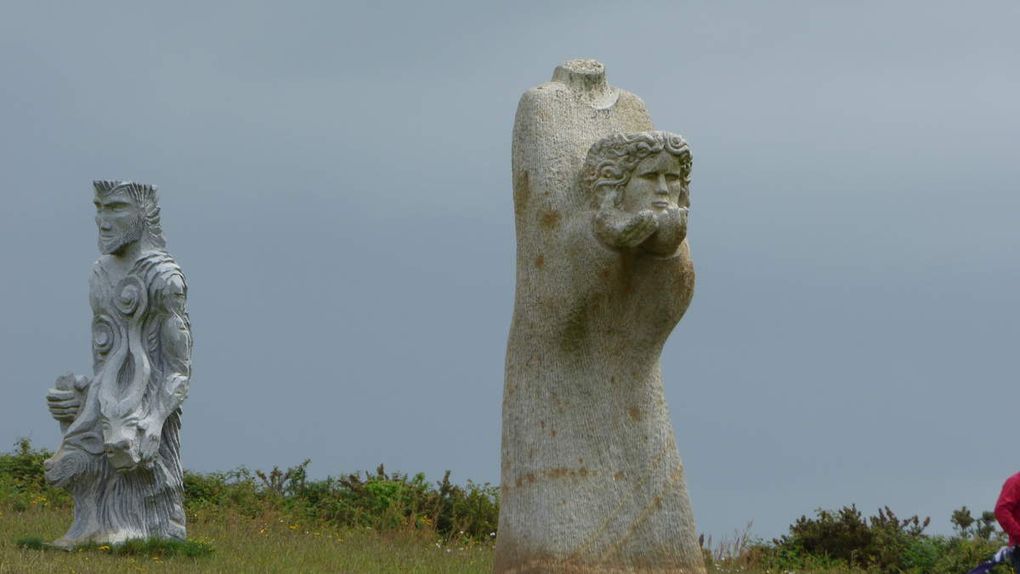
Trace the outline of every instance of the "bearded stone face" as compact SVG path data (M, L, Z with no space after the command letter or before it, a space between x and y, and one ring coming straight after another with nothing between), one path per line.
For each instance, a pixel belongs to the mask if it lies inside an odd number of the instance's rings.
M141 211L129 194L125 191L115 191L108 194L95 194L94 203L96 210L96 222L98 229L98 246L101 253L116 255L122 253L131 245L141 240L143 229L143 221Z

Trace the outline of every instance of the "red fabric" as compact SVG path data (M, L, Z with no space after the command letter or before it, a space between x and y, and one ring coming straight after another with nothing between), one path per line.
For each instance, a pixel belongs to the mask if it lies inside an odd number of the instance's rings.
M1015 545L1020 544L1020 471L1007 479L1004 484L1000 495L995 506L995 515L1003 530L1009 535L1009 545Z

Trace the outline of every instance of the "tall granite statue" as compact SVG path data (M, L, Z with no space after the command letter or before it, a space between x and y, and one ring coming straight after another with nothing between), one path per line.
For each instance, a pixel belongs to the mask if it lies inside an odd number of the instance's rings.
M70 491L75 501L74 520L68 532L54 544L65 547L85 543L117 543L136 538L186 538L183 503L183 475L180 457L181 406L190 384L192 339L186 305L187 288L182 271L165 249L156 187L128 182L98 181L94 183L98 246L102 255L92 268L88 289L92 311L93 376L62 375L47 396L50 413L60 424L63 436L59 449L45 464L47 481Z
M600 62L574 59L557 68L551 81L527 91L520 100L513 135L513 181L517 242L517 281L514 313L508 344L503 405L501 503L495 560L497 573L705 573L705 569L661 380L660 356L665 341L691 302L695 275L686 237L691 153L681 136L654 130L643 102L635 95L608 85Z

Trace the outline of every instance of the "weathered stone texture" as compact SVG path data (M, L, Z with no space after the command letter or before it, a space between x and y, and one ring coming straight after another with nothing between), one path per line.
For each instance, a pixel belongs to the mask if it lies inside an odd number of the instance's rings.
M564 573L705 572L661 381L660 356L663 345L691 301L695 274L686 239L686 204L633 212L601 200L590 184L596 173L584 163L593 145L614 134L635 134L682 148L681 155L665 157L670 170L689 169L689 153L680 137L654 131L644 103L635 95L608 85L601 63L576 59L557 68L552 81L527 91L520 100L513 135L513 184L517 240L517 280L515 308L507 349L502 438L501 505L495 560L497 573L560 572ZM686 203L686 182L670 182L672 193ZM595 233L601 220L605 233Z

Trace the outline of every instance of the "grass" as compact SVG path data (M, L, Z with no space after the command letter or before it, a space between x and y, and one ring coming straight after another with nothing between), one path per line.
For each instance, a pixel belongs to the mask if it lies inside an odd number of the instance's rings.
M323 528L293 522L283 514L248 517L236 512L198 511L189 516L189 535L192 552L182 551L190 546L139 541L120 546L93 546L69 551L51 550L45 543L60 537L70 523L70 509L40 505L23 510L0 509L0 574L51 573L288 573L413 574L492 573L492 544L469 541L444 543L431 531L404 529L381 531L364 528ZM709 574L763 574L767 573L733 558L746 539L746 535L717 546ZM812 570L827 574L865 574L861 570L841 567Z
M492 573L493 543L466 539L443 543L434 530L402 528L381 531L368 528L331 527L298 522L284 513L264 513L255 517L224 509L203 509L189 513L189 543L138 541L119 546L92 546L71 551L53 550L46 542L59 538L71 522L71 509L38 503L21 510L0 504L0 574L49 573L290 573L339 573L362 574L385 573L401 574ZM748 530L734 533L734 538L707 545L708 574L878 574L876 569L865 570L836 563L767 571L752 558ZM960 568L959 573L976 564L976 560Z
M76 551L83 552L88 551L109 553L113 555L127 555L146 556L156 558L165 558L180 557L197 558L211 555L214 551L212 545L206 542L190 540L185 541L160 539L130 540L120 544L110 545L88 544L76 546L73 550L55 546L38 537L28 537L16 540L17 546L27 549L56 551L61 552Z
M406 529L383 532L367 529L323 528L294 523L282 516L265 516L250 518L234 513L196 513L190 517L189 534L192 544L178 546L142 541L116 547L98 546L70 551L39 551L46 541L58 539L70 524L70 510L39 506L20 511L0 510L0 574L47 573L127 573L148 572L171 573L304 572L359 573L490 573L492 568L492 544L468 542L443 544L434 534Z

